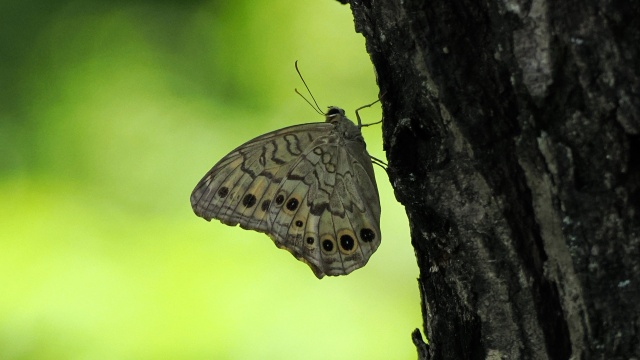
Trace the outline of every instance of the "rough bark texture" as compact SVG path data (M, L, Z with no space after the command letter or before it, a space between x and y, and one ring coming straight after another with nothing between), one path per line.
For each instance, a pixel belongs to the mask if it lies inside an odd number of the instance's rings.
M399 201L405 204L420 271L419 285L423 302L424 329L430 345L424 345L418 332L412 334L422 359L640 359L640 107L640 2L629 0L548 1L544 0L350 0L357 31L365 36L383 97L383 128L391 181Z

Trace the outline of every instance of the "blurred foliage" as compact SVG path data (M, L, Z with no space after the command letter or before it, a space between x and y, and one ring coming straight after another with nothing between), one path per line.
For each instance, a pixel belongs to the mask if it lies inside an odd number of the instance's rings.
M275 246L267 236L214 222L208 223L193 215L188 199L193 186L216 161L240 143L266 132L299 123L323 121L292 89L303 87L292 65L296 59L321 106L339 105L353 117L353 109L377 99L375 76L360 34L355 34L350 9L333 1L59 1L28 0L0 3L0 242L0 359L413 359L416 355L410 340L410 332L421 324L415 278L418 274L403 209L396 203L385 173L376 168L382 201L382 245L367 266L346 277L316 279L308 267ZM380 126L363 129L371 154L383 159ZM379 108L362 111L365 121L375 122L381 116Z

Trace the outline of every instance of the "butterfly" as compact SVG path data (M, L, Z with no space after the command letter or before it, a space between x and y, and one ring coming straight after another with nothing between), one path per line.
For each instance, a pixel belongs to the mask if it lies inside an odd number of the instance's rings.
M325 114L325 122L296 125L271 132L253 139L236 148L215 164L196 186L191 195L191 204L195 214L209 221L215 218L225 224L268 234L278 247L288 250L293 256L309 265L317 277L345 275L365 265L380 244L380 202L373 167L374 163L383 167L383 162L369 155L361 131L361 127L375 124L362 124L358 111L374 105L377 101L356 109L357 125L347 118L343 109L331 106ZM300 72L296 61L295 68L315 104L315 110L322 113ZM297 93L314 106L296 89Z
M309 265L317 277L345 275L365 265L380 244L380 202L372 162L378 160L369 156L361 131L362 124L358 115L358 126L347 118L341 108L329 107L323 123L311 123L291 126L265 134L243 144L224 157L203 177L191 194L191 204L195 214L209 221L215 218L225 224L268 234L277 246L287 250L297 258Z

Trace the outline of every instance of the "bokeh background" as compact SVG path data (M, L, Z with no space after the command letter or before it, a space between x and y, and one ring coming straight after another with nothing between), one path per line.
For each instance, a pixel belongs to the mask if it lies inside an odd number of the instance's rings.
M266 235L200 219L193 214L188 200L191 190L209 168L234 147L260 134L294 124L323 121L292 89L302 87L293 66L296 59L319 104L342 106L353 119L353 110L378 98L375 76L362 36L355 32L350 8L332 0L266 1L101 1L24 0L0 2L0 359L415 359L416 353L409 337L412 330L421 325L416 278L418 274L403 208L396 202L385 172L376 169L382 204L382 244L367 266L345 277L316 279L308 267L276 247ZM384 159L380 125L362 129L371 155ZM382 115L378 105L360 112L366 122L378 121Z

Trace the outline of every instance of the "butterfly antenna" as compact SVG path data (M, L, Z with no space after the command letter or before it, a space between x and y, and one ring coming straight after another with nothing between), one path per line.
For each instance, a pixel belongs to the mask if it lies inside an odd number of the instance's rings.
M317 112L321 115L324 115L324 113L320 107L312 94L303 77L298 67L298 60L296 60L295 63L295 68L299 76L312 99L313 100L313 104L306 98L296 89L295 88L295 92L299 95Z
M318 109L306 98L296 89L294 89L296 93L302 97L314 110L315 111L319 113L321 115L325 115Z

